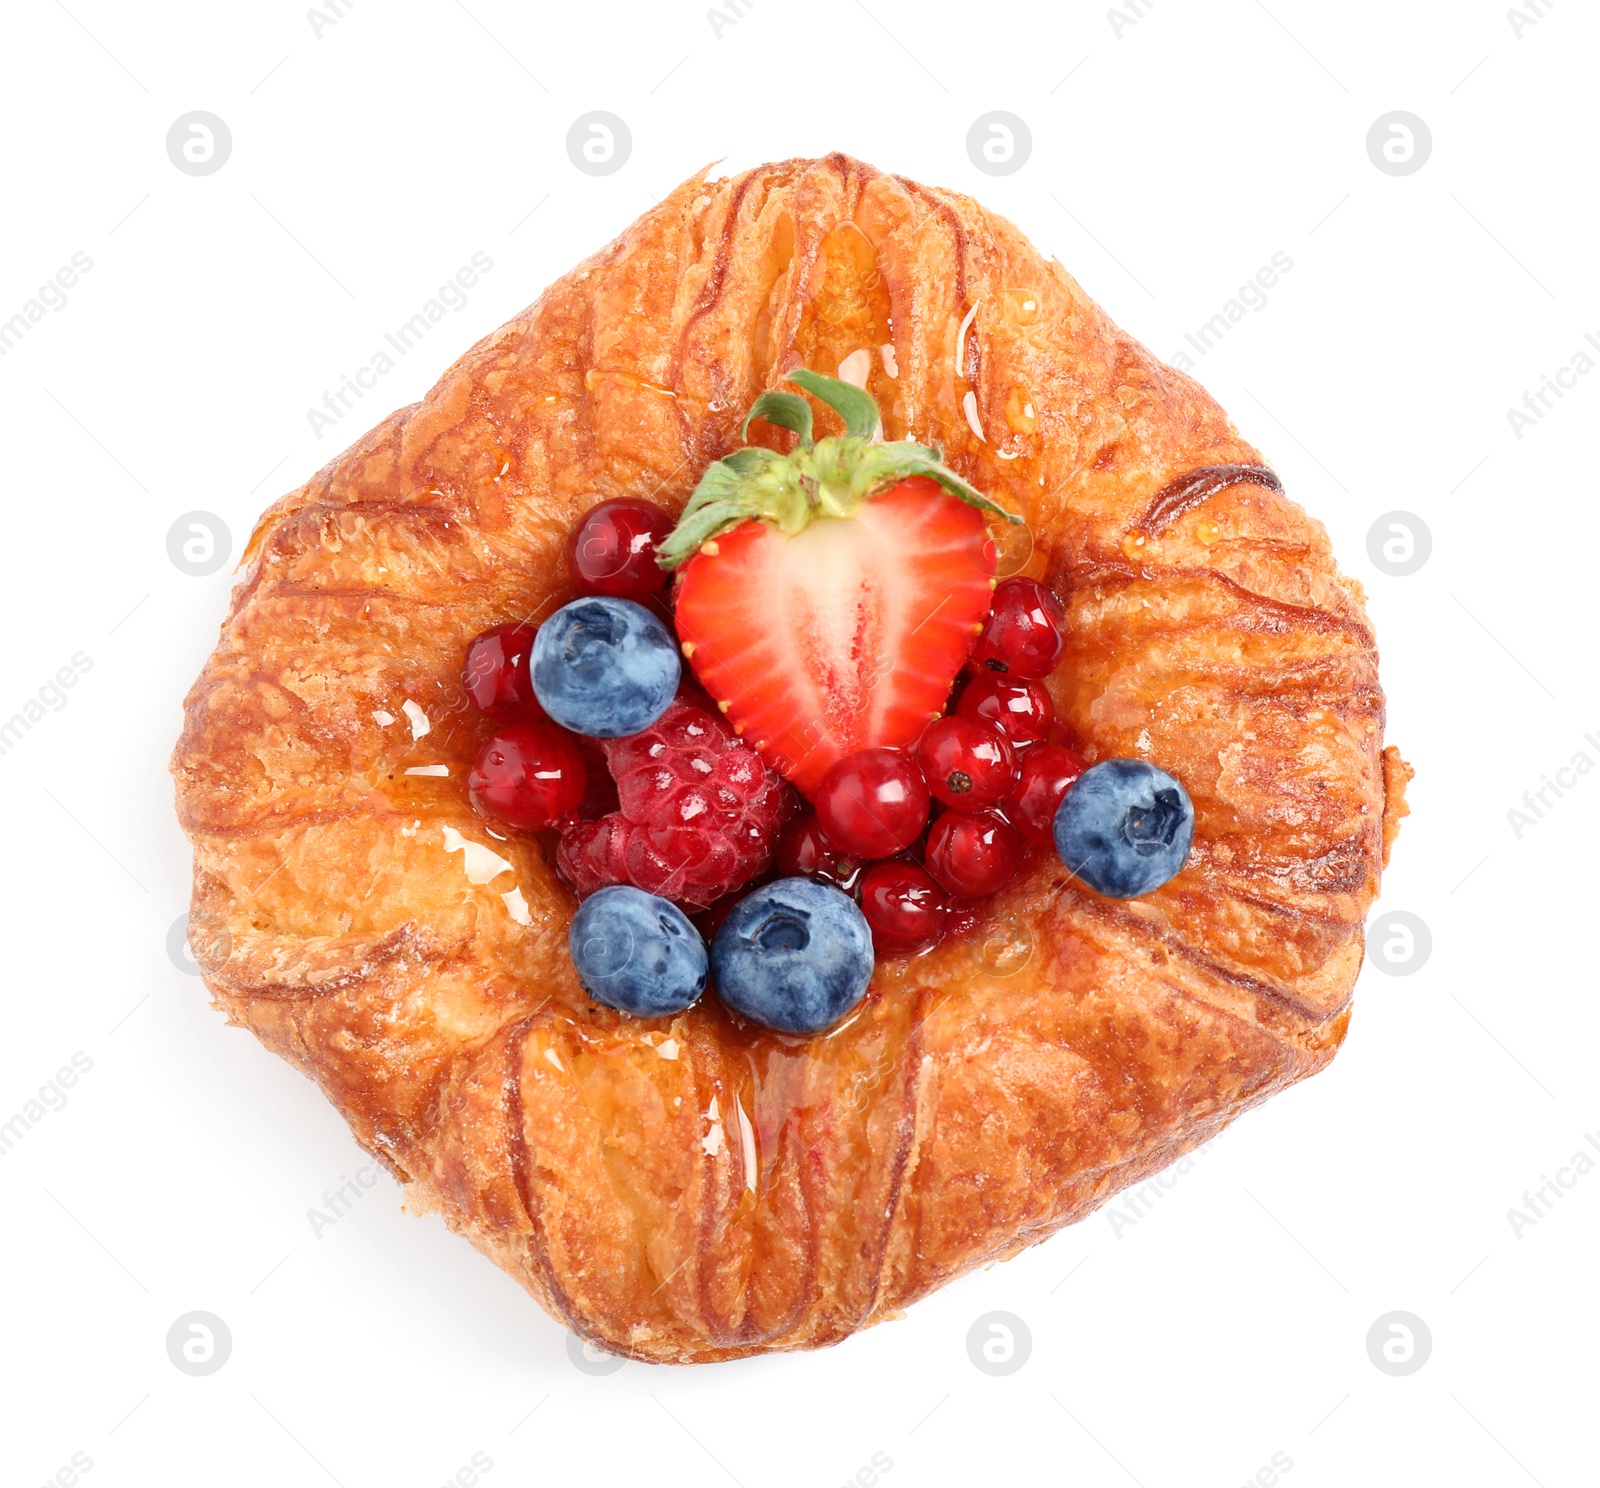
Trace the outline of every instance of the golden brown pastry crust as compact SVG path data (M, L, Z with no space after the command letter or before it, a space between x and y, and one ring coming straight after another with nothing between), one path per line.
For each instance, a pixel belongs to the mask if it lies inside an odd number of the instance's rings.
M694 178L454 365L422 403L397 412L262 518L217 648L192 692L174 762L179 812L196 851L192 938L217 1004L322 1085L362 1143L568 1326L620 1352L683 1363L833 1343L974 1267L1044 1238L1216 1133L1244 1109L1326 1064L1344 1036L1368 910L1410 771L1382 742L1383 700L1360 588L1337 574L1324 530L1262 476L1184 482L1202 467L1263 465L1205 391L1120 333L1060 266L974 202L835 157L775 163L713 184ZM562 545L577 516L599 496L642 494L677 509L707 463L737 445L737 422L756 395L801 362L828 373L855 347L870 348L886 435L942 444L953 467L1031 523L1002 566L1042 575L1065 600L1071 640L1050 689L1090 756L1146 755L1181 777L1198 807L1195 850L1182 875L1139 902L1101 900L1038 854L971 940L882 965L860 1013L827 1037L793 1040L736 1026L712 996L671 1022L631 1023L581 996L564 945L573 904L540 837L497 843L467 804L463 776L484 734L456 680L467 640L489 624L547 613L569 597ZM509 858L527 913L505 898L512 875L472 884L446 827ZM423 708L432 732L411 740L403 700ZM403 772L441 762L449 778Z

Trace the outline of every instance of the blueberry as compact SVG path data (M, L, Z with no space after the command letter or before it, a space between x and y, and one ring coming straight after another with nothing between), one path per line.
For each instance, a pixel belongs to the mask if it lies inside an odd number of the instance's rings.
M1142 760L1114 758L1093 765L1071 785L1057 810L1052 827L1056 849L1064 864L1091 888L1108 897L1131 898L1152 892L1182 870L1194 837L1194 811L1189 796L1175 777Z
M701 936L684 914L670 902L631 886L615 885L600 889L581 904L568 933L569 953L584 990L597 1001L618 1011L644 1018L664 1017L683 1011L699 998L707 981L707 951Z
M531 652L531 675L535 697L553 721L576 733L604 739L637 734L657 721L670 704L678 688L682 664L670 632L653 613L635 602L609 597L586 597L565 605L539 627Z
M870 982L874 966L870 929L855 901L835 887L801 876L776 881L754 891L734 907L718 930L711 948L712 973L717 992L726 1006L755 1023L788 1033L815 1033L834 1023L860 1001Z

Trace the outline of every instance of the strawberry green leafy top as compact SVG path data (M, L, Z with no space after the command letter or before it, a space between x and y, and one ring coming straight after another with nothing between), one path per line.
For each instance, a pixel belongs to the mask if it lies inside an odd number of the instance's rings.
M940 450L910 441L883 442L874 438L881 422L877 404L868 392L842 380L800 368L786 378L840 414L847 433L814 441L811 407L801 395L783 391L766 391L755 401L740 428L742 438L756 417L797 433L800 441L789 455L754 445L736 451L711 465L700 480L674 531L658 546L657 559L668 570L681 566L708 540L749 519L769 521L786 535L793 535L820 517L848 517L866 499L908 477L925 476L974 508L1016 524L1023 519L996 505L943 463Z

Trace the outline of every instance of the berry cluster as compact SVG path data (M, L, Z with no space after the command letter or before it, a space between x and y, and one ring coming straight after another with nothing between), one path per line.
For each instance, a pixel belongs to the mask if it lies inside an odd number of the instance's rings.
M777 860L782 871L809 875L855 890L879 951L910 954L936 946L954 924L967 924L973 902L1002 890L1020 866L1026 843L1050 846L1056 809L1087 764L1068 747L1048 742L1054 725L1053 706L1042 681L1059 659L1064 643L1062 613L1052 594L1032 578L1012 578L1000 584L954 711L932 720L910 749L879 747L861 750L836 762L822 779L811 811L788 825L778 845Z
M815 439L811 407L798 393L764 392L749 413L797 436L789 455L759 446L735 452L707 469L677 524L645 500L605 500L590 510L568 541L568 564L578 596L538 626L500 625L470 643L462 680L481 713L498 724L468 776L472 803L488 818L519 831L557 830L556 867L582 900L568 942L581 985L598 1001L636 1017L664 1017L693 1005L710 979L735 1014L782 1033L816 1033L838 1022L865 996L878 954L914 955L969 932L1033 847L1052 847L1070 872L1095 892L1123 898L1149 893L1181 870L1192 844L1195 813L1181 784L1146 760L1106 759L1089 768L1057 728L1046 680L1064 652L1064 615L1053 594L1032 578L994 583L995 549L986 520L1019 521L914 442L881 443L876 403L852 384L801 369L786 378L835 412L846 434ZM680 651L717 700L684 678ZM663 592L671 569L680 570L670 607ZM964 666L965 680L949 709L950 684ZM796 788L811 805L795 816Z
M489 819L518 830L559 829L558 868L584 899L606 885L627 884L663 898L704 906L750 881L766 868L777 831L790 810L791 792L680 676L672 640L653 611L668 578L655 560L655 545L673 526L667 513L645 501L618 499L593 507L568 540L569 566L576 588L593 603L574 602L538 631L524 624L499 625L473 639L462 672L466 691L483 715L504 724L482 747L468 781L472 802ZM545 695L559 722L535 695L539 636L559 632L565 671L546 677Z
M810 1034L836 1022L864 996L874 966L871 932L856 902L831 884L797 874L766 884L733 903L730 896L764 874L793 803L793 791L682 676L675 640L659 616L666 573L656 562L655 545L672 526L666 514L644 501L614 500L594 507L568 542L569 569L580 595L538 627L505 624L479 634L468 647L462 682L481 713L501 726L482 746L468 780L473 805L490 820L521 831L558 830L557 867L582 900L568 932L569 951L581 984L592 998L634 1017L670 1017L696 1002L714 971L719 998L740 1015L779 1031ZM720 901L710 946L682 911Z
M1015 876L1027 844L1050 847L1057 809L1086 764L1072 749L1051 741L1054 710L1044 681L1064 644L1061 610L1050 592L1033 579L1013 578L1000 583L953 711L933 720L910 749L871 747L841 759L824 775L809 812L793 815L793 794L689 684L678 685L665 710L635 731L612 738L547 690L563 722L554 722L535 694L535 628L519 624L495 626L470 643L463 685L483 714L504 724L483 746L468 781L473 803L486 817L517 830L558 829L557 867L583 900L607 885L627 885L695 909L713 904L775 867L778 874L830 883L856 898L882 954L912 954L929 949L973 917L973 903L999 892ZM666 514L645 501L613 499L594 507L568 540L571 575L583 594L642 607L658 602L666 577L655 561L654 545L672 526ZM579 636L608 620L610 611L571 628Z

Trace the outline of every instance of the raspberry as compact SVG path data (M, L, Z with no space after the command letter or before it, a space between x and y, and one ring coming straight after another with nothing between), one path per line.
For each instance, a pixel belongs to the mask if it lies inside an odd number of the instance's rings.
M577 822L563 835L558 850L558 868L583 898L606 884L626 883L671 900L706 906L749 881L768 866L775 838L792 805L788 787L717 717L679 697L653 726L638 734L604 742L607 767L617 789L617 809L597 819Z

